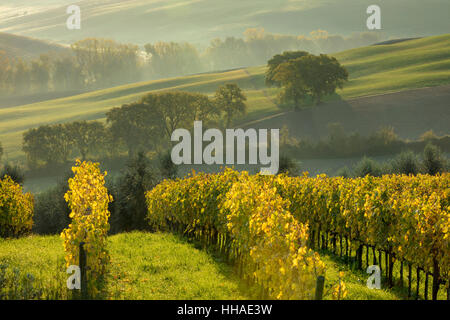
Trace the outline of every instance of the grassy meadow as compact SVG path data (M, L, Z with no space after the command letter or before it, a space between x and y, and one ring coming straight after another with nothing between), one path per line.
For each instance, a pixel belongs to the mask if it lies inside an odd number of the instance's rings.
M236 271L219 256L213 252L208 252L194 243L189 242L174 234L133 232L110 236L108 248L111 256L110 269L101 298L106 299L177 299L251 299L258 298L251 287L247 287L238 277ZM65 299L73 297L65 285L68 276L65 272L62 239L58 236L33 236L17 239L0 239L0 265L8 265L8 272L15 268L20 271L22 277L28 273L35 277L34 284L41 284L49 294L46 298ZM325 252L321 252L321 256L327 266L325 293L338 281L340 270L345 272L344 280L348 289L348 299L401 300L401 294L385 290L371 290L366 287L367 274L352 272L346 264ZM330 294L324 298L332 298ZM0 296L2 287L0 282Z
M28 129L47 124L61 123L79 120L104 120L106 112L110 109L137 100L146 93L170 90L183 90L193 92L199 92L212 95L219 85L230 82L236 83L243 89L248 98L248 114L239 123L255 120L281 112L276 103L278 89L267 88L264 83L265 66L221 72L200 74L161 80L142 82L100 90L64 98L7 108L0 108L0 139L5 150L5 159L10 160L23 159L24 155L21 150L22 134ZM330 99L349 99L358 97L431 86L450 84L450 34L431 37L394 44L365 47L333 54L349 70L350 80L343 90L338 90L337 95Z
M241 36L246 26L260 26L273 33L290 34L307 34L312 30L321 29L340 34L349 34L360 31L367 31L364 20L366 8L374 2L368 0L318 0L312 1L290 0L268 0L250 1L228 0L203 1L199 0L172 0L168 1L148 0L129 0L125 1L103 0L101 11L98 7L98 1L82 0L75 2L83 8L83 18L85 22L79 31L71 33L66 31L64 15L66 7L74 2L70 0L48 0L40 1L16 0L5 6L0 13L0 30L7 30L12 33L51 39L66 43L78 38L94 37L108 37L112 34L120 41L138 43L158 41L162 39L169 41L184 41L204 43L216 37ZM386 32L400 38L408 34L432 35L438 34L444 30L449 30L448 14L450 7L450 2L443 0L428 1L425 10L422 0L396 1L380 0L376 3L383 8L383 18L386 22ZM411 17L417 17L418 23L411 23ZM22 13L17 14L16 5Z
M109 249L112 261L102 297L106 299L244 299L248 298L240 286L237 277L233 275L231 268L223 262L194 247L180 238L170 234L155 234L134 232L116 235L109 238ZM6 264L19 270L24 274L29 273L36 278L35 282L54 288L58 294L57 299L71 298L69 291L64 287L68 277L65 273L64 260L64 252L61 238L57 236L31 236L14 240L0 240L0 264Z

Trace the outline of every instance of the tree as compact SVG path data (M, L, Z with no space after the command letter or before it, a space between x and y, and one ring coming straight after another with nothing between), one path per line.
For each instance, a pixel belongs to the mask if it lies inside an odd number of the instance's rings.
M300 167L298 163L292 158L286 155L282 155L280 158L279 163L279 167L278 174L286 173L289 176L298 176L300 173Z
M54 89L57 91L75 90L83 88L85 84L85 79L81 67L77 63L73 56L62 56L54 60L53 85Z
M148 160L141 151L136 157L132 158L128 163L122 177L119 180L117 191L117 202L115 207L115 211L112 215L111 220L114 232L148 229L148 224L145 219L148 213L146 203L145 193L153 188L156 184L155 175Z
M248 51L248 48L244 40L233 37L228 37L223 41L217 38L212 40L209 46L206 51L206 57L210 62L212 70L222 70L244 66L251 65L252 63L251 58Z
M157 94L150 93L142 98L141 103L153 107L155 114L155 119L162 127L168 138L170 139L173 131L178 128L182 127L187 128L192 126L195 120L207 121L214 114L214 107L208 96L198 93L192 93L180 91L174 91L172 92L165 92Z
M299 70L293 69L291 64L286 63L282 63L277 67L273 77L275 83L279 83L283 88L282 92L280 94L280 100L285 103L290 101L294 101L294 109L297 110L300 108L300 104L304 99L308 93L304 78Z
M207 121L214 113L213 104L207 96L202 94L177 91L172 92L165 92L157 94L149 93L137 102L124 105L119 108L114 108L107 113L107 123L110 124L110 131L114 141L120 141L124 142L128 149L128 153L130 157L134 156L140 151L145 151L151 149L158 149L170 140L173 131L178 128L183 127L185 128L192 127L194 120L198 120ZM167 136L168 140L162 140L163 136Z
M295 108L299 108L299 103L308 93L312 98L317 105L321 102L323 96L333 94L337 88L342 88L345 81L348 81L348 73L335 58L324 55L315 56L310 54L307 54L299 58L289 60L280 64L274 70L272 78L283 86L284 90L282 95L284 99L293 99L295 104Z
M85 77L87 84L94 87L100 87L111 86L122 83L126 83L140 78L140 68L139 47L135 45L118 43L112 40L104 39L88 38L74 43L71 47L77 61L77 64L81 69Z
M67 133L71 140L73 144L78 150L81 155L82 160L86 160L88 154L102 149L103 143L105 139L105 129L102 123L95 121L91 122L83 121L76 121L65 125Z
M164 179L175 179L177 175L178 169L178 167L172 162L170 151L159 156L159 164L160 174L163 180Z
M357 163L354 169L354 175L357 177L364 177L367 175L373 176L377 177L382 175L382 170L379 165L378 163L371 159L366 157L365 157Z
M128 156L133 157L140 151L148 150L157 146L162 135L162 126L155 108L154 103L150 102L147 104L141 101L123 105L121 107L111 109L107 114L107 122L110 126L109 129L113 141L117 144L124 143L128 151Z
M267 86L281 86L281 83L275 78L277 68L283 63L300 58L304 56L309 55L309 53L304 51L286 51L282 54L278 54L272 57L268 62L267 69L265 77L265 81Z
M0 93L9 93L10 88L11 84L11 80L13 75L13 66L11 61L4 51L0 51Z
M46 125L31 129L25 132L23 136L23 151L26 153L28 162L31 167L36 167L42 162L46 165L53 165L67 162L69 156L72 150L73 144L71 139L64 125L60 124L55 125Z
M408 152L403 152L398 155L392 162L392 168L394 173L401 174L410 175L414 175L418 174L420 170L420 166L418 158L412 151L406 151Z
M37 92L46 92L49 90L51 69L50 71L50 59L48 55L41 55L40 58L31 62L31 70L30 68L31 82L33 89Z
M203 68L198 51L194 46L188 43L162 42L158 42L154 44L147 44L144 46L146 51L150 56L149 65L152 75L159 77L168 77L184 75L196 72L201 72Z
M166 93L157 94L154 98L151 94L146 96L141 100L145 103L149 103L149 100L156 99L154 106L159 120L162 125L167 136L170 140L173 131L180 127L191 127L194 119L195 111L194 104L195 100L194 96L186 92L164 92Z
M3 151L4 153L3 148L1 142L0 143L0 163L3 155Z
M233 119L237 116L246 114L247 106L245 102L247 99L241 89L235 84L226 84L218 88L215 94L215 102L217 109L225 114L226 126L228 128L230 128Z
M71 220L69 217L71 211L67 203L64 198L64 196L69 190L68 179L73 178L74 176L71 170L65 174L63 179L59 180L56 186L37 195L35 204L33 232L40 234L59 234L70 224Z
M30 79L30 69L26 62L19 58L15 65L12 78L13 78L13 86L14 92L18 93L19 94L24 94L29 93L30 89L31 82Z
M423 154L423 167L426 174L435 175L442 172L446 170L446 161L443 157L440 148L430 143L428 143L425 148Z

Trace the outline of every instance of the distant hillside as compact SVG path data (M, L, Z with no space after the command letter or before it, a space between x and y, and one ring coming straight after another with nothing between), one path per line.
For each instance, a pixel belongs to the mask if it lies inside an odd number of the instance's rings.
M57 52L67 49L63 46L58 44L52 43L46 41L35 39L29 37L21 36L5 33L0 33L0 51L4 51L7 55L11 57L32 58L37 57L41 54L51 52Z
M141 44L148 42L162 41L185 41L203 44L217 37L240 36L248 28L261 27L270 32L282 34L305 35L316 29L326 30L333 34L349 35L354 32L368 31L366 26L367 10L368 6L374 4L372 0L265 0L251 1L229 0L95 0L72 1L68 0L15 0L9 7L10 14L4 18L0 15L0 31L26 35L66 43L88 37L111 37L116 40ZM448 15L450 4L449 0L379 0L375 2L382 8L382 33L388 37L410 37L440 34L450 31L450 22ZM68 31L65 24L67 18L66 9L69 4L76 4L80 6L82 15L82 25L81 30ZM17 12L14 16L14 7Z
M60 123L78 120L105 119L105 113L111 108L137 100L146 93L167 90L182 90L212 94L219 85L229 82L234 82L244 89L248 99L248 115L239 123L245 123L281 112L276 105L277 88L265 88L264 81L265 66L257 67L230 71L204 74L131 84L33 104L4 108L0 108L0 138L9 159L23 156L21 149L22 134L27 129L50 123ZM349 71L350 80L343 90L338 90L337 95L328 100L348 100L352 98L376 95L412 89L450 84L450 34L446 35L431 37L388 45L370 46L334 54ZM413 94L422 102L414 107L413 113L409 114L405 121L422 121L423 114L430 111L435 102L432 95L428 95L426 99L419 99L423 91L418 91ZM365 106L378 110L384 110L382 114L387 124L391 115L390 106L395 104L396 100L382 99L376 103L357 105L363 111ZM401 108L392 108L392 112L408 112L407 104ZM443 132L448 126L439 125L439 134L445 134L450 132ZM435 124L431 122L426 122L426 127L433 129ZM377 114L375 110L370 110L369 119ZM325 121L334 121L328 117ZM448 103L448 96L443 100ZM316 107L324 110L325 106ZM416 135L415 130L411 135Z
M393 127L396 133L403 138L416 140L425 132L432 129L435 134L442 135L450 134L450 111L449 107L450 95L450 85L427 88L423 88L367 97L362 97L353 99L329 102L316 108L309 108L295 112L288 112L248 123L244 128L262 128L266 129L288 127L290 135L297 138L306 137L316 141L320 138L325 138L329 135L328 124L333 123L340 123L347 133L356 132L364 136L371 134L382 128Z

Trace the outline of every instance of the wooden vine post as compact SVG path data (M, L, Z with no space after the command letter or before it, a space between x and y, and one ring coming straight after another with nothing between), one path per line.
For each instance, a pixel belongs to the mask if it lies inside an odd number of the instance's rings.
M324 287L325 277L323 276L318 276L316 282L315 296L315 300L322 300L323 298Z
M87 278L86 273L87 269L86 262L86 253L84 249L84 242L81 242L79 246L79 264L81 276L81 293L82 299L88 299L89 296L87 286Z

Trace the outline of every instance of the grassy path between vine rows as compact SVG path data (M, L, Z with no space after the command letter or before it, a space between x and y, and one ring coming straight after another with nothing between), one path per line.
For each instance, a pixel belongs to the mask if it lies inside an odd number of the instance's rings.
M111 257L110 273L107 278L104 299L192 299L196 300L211 299L249 299L256 298L237 276L232 267L219 257L200 248L175 235L163 233L132 232L115 235L110 237L109 249ZM35 281L54 293L50 298L65 298L70 297L65 288L67 276L63 261L64 253L61 239L57 236L30 236L25 238L9 240L0 239L0 264L7 264L9 269L18 268L22 276L29 273L36 277ZM326 254L321 255L327 266L326 291L338 281L339 270L345 271L345 281L349 292L348 299L401 299L396 293L384 290L371 290L366 287L366 276L361 272L353 272L343 263ZM1 292L1 275L0 277L0 294ZM6 276L13 274L9 271Z

